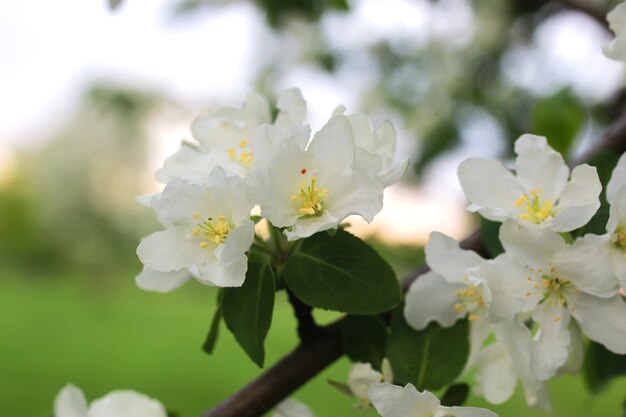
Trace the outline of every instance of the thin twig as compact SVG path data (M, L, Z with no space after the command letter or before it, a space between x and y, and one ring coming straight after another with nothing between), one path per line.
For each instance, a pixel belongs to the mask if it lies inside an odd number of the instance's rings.
M304 340L297 348L242 389L223 402L204 414L203 417L260 417L343 355L343 350L341 340L340 325L341 319L333 324L318 328L319 332L317 338ZM626 152L626 114L623 114L607 131L591 150L577 159L576 163L581 163L600 152L608 150L620 154ZM475 250L479 253L484 253L485 249L480 240L478 231L476 231L460 243L462 248ZM401 284L404 292L418 276L427 271L427 267L423 266L402 280Z

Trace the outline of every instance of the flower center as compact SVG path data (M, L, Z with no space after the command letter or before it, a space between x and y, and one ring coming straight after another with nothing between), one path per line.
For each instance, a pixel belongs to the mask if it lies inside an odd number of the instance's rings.
M309 184L303 180L300 183L300 192L291 196L291 201L297 201L301 204L298 210L298 217L301 218L318 217L324 212L324 205L323 200L329 190L325 188L319 188L316 186L317 176L311 176ZM308 171L304 168L300 172L303 176Z
M455 311L460 314L467 312L469 313L468 320L473 321L480 319L480 313L479 309L484 305L484 301L482 297L482 292L480 288L472 284L463 290L455 291L455 295L459 301L454 306Z
M242 139L239 144L239 150L232 148L227 148L227 153L230 160L234 162L238 161L240 163L244 165L248 165L253 162L253 153L249 150L248 146L248 142L246 139Z
M553 204L551 200L545 200L542 205L539 195L542 190L533 188L527 193L525 193L515 201L515 205L518 209L523 207L525 205L523 212L518 215L519 219L525 221L529 221L533 223L538 224L542 222L546 219L554 215L553 208Z
M197 224L197 225L192 231L192 235L196 237L200 237L203 239L199 245L202 248L208 248L210 244L220 245L225 241L232 227L230 223L227 222L224 216L219 216L216 218L208 217L207 219ZM201 216L196 213L192 216L196 220L201 220Z

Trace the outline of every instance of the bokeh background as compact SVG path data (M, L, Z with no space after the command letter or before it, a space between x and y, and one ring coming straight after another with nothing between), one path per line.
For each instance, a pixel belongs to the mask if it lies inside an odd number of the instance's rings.
M456 179L456 165L468 156L511 157L512 142L523 132L543 133L568 157L583 152L624 109L624 65L607 60L600 51L611 38L603 17L617 1L601 0L232 0L125 0L114 9L104 0L2 0L0 10L0 416L49 417L54 396L68 381L80 386L91 400L120 387L141 391L158 398L181 417L197 416L260 373L223 327L214 357L200 350L214 310L216 291L193 282L167 296L137 290L132 279L142 267L134 255L138 240L158 227L152 213L135 203L135 196L160 189L152 173L189 133L189 122L224 105L240 105L248 91L257 90L273 100L282 89L298 85L309 103L309 120L318 129L337 104L368 113L375 123L392 119L399 133L398 160L410 155L413 165L403 181L386 192L386 208L369 227L354 220L353 230L375 245L402 276L424 261L420 247L434 229L462 239L478 222L464 211L465 202ZM562 376L551 382L555 417L622 416L626 378L618 378L597 392L591 392L583 376ZM353 401L327 385L327 379L346 380L349 363L344 358L295 394L322 416L372 416L374 412L353 410ZM280 295L267 343L269 365L297 344L291 309ZM491 408L507 417L548 416L526 407L520 389L509 403ZM334 319L333 314L316 312L321 322ZM472 396L469 405L487 405Z

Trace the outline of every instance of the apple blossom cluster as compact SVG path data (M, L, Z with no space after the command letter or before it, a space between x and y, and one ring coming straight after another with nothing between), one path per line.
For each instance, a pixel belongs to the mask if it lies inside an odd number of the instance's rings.
M472 158L462 163L458 170L459 179L469 203L468 211L477 212L488 220L500 222L499 239L505 251L494 259L486 260L474 252L461 249L456 241L441 233L433 232L425 249L429 271L412 284L407 294L404 315L408 325L420 331L433 321L444 327L450 327L458 320L466 318L470 321L470 353L464 375L474 374L474 390L496 405L511 397L518 380L523 387L528 405L549 408L551 403L545 383L557 374L579 372L584 356L582 334L617 354L626 354L626 305L619 289L626 287L626 154L621 157L606 187L606 200L611 205L605 235L573 233L589 222L600 206L601 183L594 167L582 164L570 171L560 154L549 147L545 138L526 134L515 142L516 159L513 172L496 160Z
M269 103L261 96L250 94L241 108L222 108L208 117L196 119L191 126L194 142L184 142L178 151L168 158L155 177L166 185L161 193L141 200L155 211L165 230L154 233L144 239L136 250L144 268L135 280L140 288L168 293L193 277L205 285L224 287L239 287L244 283L248 262L248 252L255 239L255 227L250 215L255 206L260 207L261 215L277 228L291 241L308 237L318 232L336 228L348 215L359 215L369 222L382 209L383 189L400 178L408 167L408 159L396 167L392 166L396 135L394 128L386 121L374 130L367 116L360 114L343 115L344 107L339 107L325 125L311 137L311 128L305 124L306 103L298 89L287 89L278 98L278 114L272 121Z

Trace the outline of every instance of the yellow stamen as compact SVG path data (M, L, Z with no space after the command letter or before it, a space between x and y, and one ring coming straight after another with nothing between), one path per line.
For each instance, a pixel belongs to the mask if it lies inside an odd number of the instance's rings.
M226 221L225 216L218 216L216 220L210 217L198 224L191 232L194 237L202 237L204 240L199 244L201 248L208 248L210 243L217 245L222 244L226 239L232 227L230 223ZM198 220L195 215L194 214L194 219Z
M517 199L515 203L515 206L518 208L522 206L527 201L527 197L524 195L523 195Z
M246 147L248 143L246 139L242 139L239 144L239 147L242 149Z
M545 200L542 204L540 197L541 189L537 188L533 188L518 198L514 203L517 209L521 208L525 205L524 211L518 215L519 220L528 221L538 224L551 217L554 215L553 208L553 202L550 200Z
M230 160L233 161L236 159L236 150L233 148L229 148L228 150L227 148L227 153Z
M301 203L298 213L299 217L303 218L320 216L324 210L323 199L328 194L329 190L325 188L319 188L316 186L317 176L311 176L310 184L303 180L300 183L300 192L291 196L291 201L300 201Z
M209 247L208 246L208 243L206 241L202 241L204 242L201 242L199 246L204 249L205 248Z

